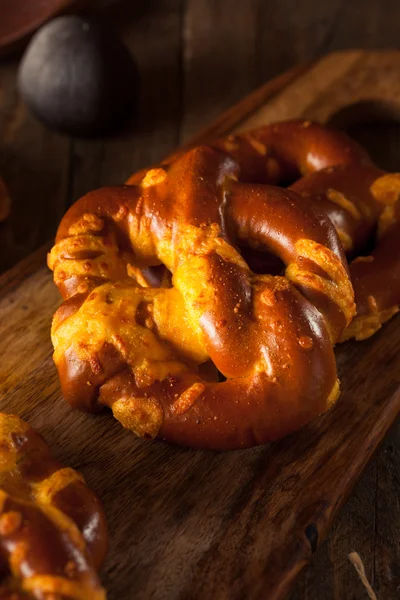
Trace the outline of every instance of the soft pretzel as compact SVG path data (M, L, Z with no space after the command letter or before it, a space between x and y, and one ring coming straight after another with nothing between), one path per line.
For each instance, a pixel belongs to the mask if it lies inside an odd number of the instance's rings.
M55 360L66 400L80 409L94 411L109 405L118 421L139 435L162 438L186 445L220 449L245 447L277 439L297 429L332 406L339 393L333 346L347 332L355 312L354 298L341 240L349 252L357 252L372 235L379 218L382 238L375 251L383 244L396 216L383 198L396 179L377 169L363 149L344 135L308 121L277 124L178 153L158 167L142 171L129 179L130 186L107 188L90 193L72 206L62 221L48 262L65 301L53 319L52 335ZM351 263L359 304L355 336L364 338L395 310L396 303L376 291L375 301L363 304L365 274L359 274L357 264L371 268L371 259ZM285 266L284 275L254 274L237 249L243 245L278 256ZM302 176L289 190L275 185ZM159 264L165 266L162 282L153 271ZM323 187L324 176L333 186Z
M64 467L51 456L49 449L42 437L17 416L0 413L0 563L2 579L0 585L0 600L105 600L105 593L100 584L96 572L104 557L107 545L107 535L104 515L99 501L95 495L85 484L82 476L72 469Z

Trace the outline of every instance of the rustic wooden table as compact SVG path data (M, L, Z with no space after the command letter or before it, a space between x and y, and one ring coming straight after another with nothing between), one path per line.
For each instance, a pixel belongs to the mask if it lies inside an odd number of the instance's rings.
M120 183L136 168L155 162L255 87L292 66L339 48L393 48L399 46L400 6L397 0L364 0L349 2L337 0L321 3L311 0L295 3L291 0L246 0L151 0L135 2L128 0L109 10L106 21L113 23L138 60L142 81L142 94L136 126L118 138L94 141L74 140L49 132L30 116L18 97L16 86L17 56L2 58L0 64L0 172L8 184L13 201L12 217L0 226L0 272L8 268L51 237L60 218L69 204L85 192L101 185ZM400 596L400 482L399 478L400 428L399 422L387 437L348 500L328 539L304 574L291 596L291 600L314 598L332 600L367 598L367 594L348 558L349 552L356 551L362 556L367 575L379 599L393 599ZM399 145L391 136L389 160L391 168L400 168ZM360 134L368 141L370 134L364 131Z

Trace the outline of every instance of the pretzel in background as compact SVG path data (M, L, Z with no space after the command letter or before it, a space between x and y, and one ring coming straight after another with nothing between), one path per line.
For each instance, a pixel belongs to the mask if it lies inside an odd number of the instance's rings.
M49 449L42 437L17 416L0 413L0 565L1 571L0 598L6 600L105 600L106 596L98 580L97 571L104 558L107 547L107 534L104 514L98 498L85 484L83 477L72 469L64 467L51 456Z

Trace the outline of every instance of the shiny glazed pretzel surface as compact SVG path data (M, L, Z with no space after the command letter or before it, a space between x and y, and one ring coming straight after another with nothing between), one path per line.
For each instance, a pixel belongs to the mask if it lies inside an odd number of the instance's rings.
M100 584L96 572L104 557L107 544L107 535L104 515L99 501L96 496L85 484L82 476L72 469L66 468L53 458L43 438L17 416L0 413L0 600L105 600L105 593Z
M222 449L245 447L276 439L292 432L329 408L339 395L333 346L339 339L368 337L398 310L399 274L397 263L400 176L386 173L375 167L364 150L342 134L313 123L297 121L277 124L177 153L165 163L132 176L128 186L102 189L88 194L71 207L61 223L48 263L65 301L55 315L52 330L54 356L66 400L82 410L95 411L108 405L121 423L141 436L156 437L191 446ZM254 257L261 258L261 265L273 265L269 272L256 273ZM356 294L357 312L345 254L351 258L350 272ZM276 275L276 256L282 269ZM291 187L277 187L293 180ZM373 252L366 248L375 240Z

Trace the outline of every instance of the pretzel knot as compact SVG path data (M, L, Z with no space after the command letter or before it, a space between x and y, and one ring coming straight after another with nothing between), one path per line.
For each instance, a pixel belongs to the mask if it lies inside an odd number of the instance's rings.
M342 134L308 122L291 122L274 125L178 153L167 162L132 176L128 186L102 189L89 194L72 206L61 223L54 248L49 255L49 265L65 301L55 315L52 330L54 356L66 400L80 409L94 411L108 405L122 425L141 436L158 437L186 445L219 449L246 447L274 440L298 429L335 403L339 393L333 346L342 336L367 337L398 307L390 294L382 295L374 281L374 260L381 264L379 250L397 226L398 176L385 174L374 166L365 151ZM358 298L356 320L354 296L344 251L357 256L372 238L379 220L377 255L353 261L351 269ZM276 186L294 180L290 188Z
M1 569L0 598L11 600L105 600L105 593L100 584L96 572L104 557L107 545L107 534L104 516L100 503L95 494L87 488L81 475L72 469L64 467L51 456L49 449L41 436L17 416L0 413L0 563Z

